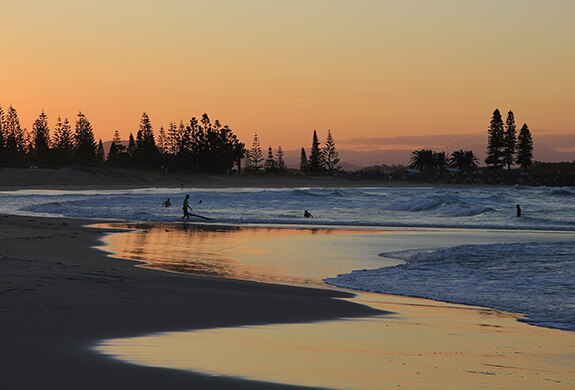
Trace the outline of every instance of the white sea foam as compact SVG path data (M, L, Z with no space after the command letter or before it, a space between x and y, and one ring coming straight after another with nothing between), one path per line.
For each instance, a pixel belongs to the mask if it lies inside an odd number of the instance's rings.
M526 314L528 322L539 325L575 331L575 241L559 242L541 242L459 246L434 250L381 253L384 257L404 260L406 264L371 270L359 270L333 278L324 279L328 283L336 286L374 292L405 295L493 308Z
M283 224L292 226L323 225L338 227L370 226L416 228L485 229L575 232L575 187L558 188L514 186L507 187L433 188L325 188L275 189L247 188L210 189L148 189L117 191L24 191L0 192L0 213L130 221L176 222L181 218L181 202L188 192L191 196L194 213L212 218L215 223L240 224ZM407 265L384 269L359 271L328 280L334 284L351 288L417 296L500 308L530 314L530 321L547 326L575 330L575 276L573 268L574 243L569 240L562 243L504 244L454 247L441 250L393 253L383 255L405 260ZM523 211L521 219L515 216L515 204L520 204ZM166 209L160 205L169 197L174 206ZM315 218L302 218L305 208L311 212Z
M430 227L562 230L575 230L574 214L575 199L573 187L553 188L515 187L496 187L441 189L429 188L356 188L334 189L315 188L289 189L185 189L149 189L118 191L49 191L33 192L27 191L0 193L0 212L18 214L52 215L81 218L159 221L163 222L178 220L181 212L180 205L186 193L190 193L193 201L203 200L201 204L191 204L197 213L208 216L221 223L308 224L355 226ZM302 218L304 209L310 210L315 218L310 222ZM522 204L523 218L515 218L515 204ZM162 202L169 196L174 207L167 209L161 207Z

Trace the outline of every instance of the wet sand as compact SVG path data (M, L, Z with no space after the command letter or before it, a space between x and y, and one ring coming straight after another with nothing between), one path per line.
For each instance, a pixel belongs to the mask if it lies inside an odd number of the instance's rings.
M101 351L142 365L170 367L206 373L343 390L430 389L572 389L575 385L575 336L563 331L537 328L517 321L518 315L495 310L416 299L372 294L361 294L353 301L396 312L390 315L300 324L285 324L212 329L189 332L181 332L107 341L100 346Z
M0 216L0 299L1 321L0 388L5 389L267 389L298 388L294 385L276 385L260 381L271 380L307 386L325 387L331 383L314 380L296 365L298 358L321 362L337 385L345 382L334 377L333 368L355 370L372 367L384 372L376 381L380 388L441 389L487 388L518 389L530 386L539 389L569 389L575 386L575 334L531 326L517 321L517 315L491 310L412 299L382 296L375 302L367 295L357 297L359 304L339 298L352 298L351 294L326 288L315 289L163 272L135 266L134 262L109 258L95 247L105 231L85 227L86 221L28 217ZM153 333L193 330L193 349L178 341L179 348L197 362L181 370L133 365L95 353L92 348L105 340L149 335ZM251 381L193 373L194 368L209 374L241 376ZM376 350L360 348L356 335ZM351 357L359 362L359 369L344 359ZM334 347L332 341L338 338L348 342ZM168 349L168 356L173 358L176 350ZM276 354L271 360L263 351ZM132 260L142 254L134 251ZM317 355L304 355L312 349ZM280 354L288 346L288 354Z
M120 362L94 353L91 349L96 343L104 339L142 335L155 332L276 323L289 323L373 314L375 310L332 297L346 297L346 293L168 273L134 267L134 263L109 258L101 251L90 247L98 245L103 233L84 226L88 221L12 216L0 216L0 310L2 314L0 325L0 345L1 389L190 389L291 389L295 386L283 386L206 376L166 369L147 368Z
M536 327L518 321L522 315L492 309L380 294L359 293L350 301L393 313L368 317L300 324L227 327L103 341L97 349L117 358L152 367L162 367L257 380L345 390L367 390L397 388L424 389L494 388L521 389L531 386L538 389L561 389L575 387L575 333ZM530 241L542 233L517 231L413 230L262 227L209 227L200 225L135 223L124 225L137 230L106 237L107 247L116 257L144 261L146 267L254 280L331 288L321 281L324 277L357 269L372 269L387 265L393 260L377 256L381 248L414 249L474 242L512 241L521 242ZM546 232L546 239L564 240L563 233Z

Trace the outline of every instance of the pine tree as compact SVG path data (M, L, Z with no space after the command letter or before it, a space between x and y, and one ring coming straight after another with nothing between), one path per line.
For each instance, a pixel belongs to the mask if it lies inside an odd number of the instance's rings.
M132 161L136 152L136 143L132 133L130 133L129 138L128 144L127 151L126 150L129 159Z
M168 143L167 136L164 130L163 126L161 126L159 131L158 138L157 146L159 151L161 155L167 154Z
M117 162L118 160L118 150L115 142L113 140L109 148L107 157L106 161L109 163L113 164Z
M56 159L57 164L68 164L72 161L73 157L74 149L74 137L72 133L71 126L67 118L65 118L63 123L60 117L58 117L57 122L54 133L53 143L53 149L55 153Z
M515 123L514 114L512 111L509 111L507 116L504 137L504 146L503 163L507 165L509 172L511 169L511 164L515 163L516 146L517 142L516 137L516 127Z
M307 173L309 169L308 168L308 162L305 150L302 146L301 150L300 159L300 172L303 173Z
M181 162L186 161L184 162L188 165L198 164L197 159L196 161L192 161L194 158L194 142L195 136L198 131L198 123L197 118L193 117L190 121L190 124L186 126L184 125L183 121L180 121L177 131L178 144L177 145L177 154L180 158Z
M335 144L330 130L328 130L328 134L326 139L324 148L322 150L322 157L325 167L330 175L333 175L343 169L338 165L340 161L339 154L336 149Z
M276 171L276 162L274 158L273 148L269 145L267 159L265 160L264 167L265 171L269 173L272 173Z
M488 136L487 155L484 163L498 170L503 164L503 160L505 144L504 133L504 127L500 112L497 108L493 113L488 132Z
M105 159L105 153L103 144L101 139L100 138L96 151L96 162L98 165L102 165L104 163Z
M257 173L262 170L264 160L260 145L259 139L257 133L255 133L252 143L252 147L249 151L246 158L246 167L249 171Z
M320 143L315 130L314 131L312 141L312 145L309 158L308 169L311 174L320 174L323 170L323 166L322 155L320 147Z
M76 123L74 136L75 140L75 159L78 163L91 165L96 163L96 155L97 145L94 136L92 127L90 123L80 111Z
M9 108L5 116L3 130L4 130L5 138L4 143L5 151L9 160L15 162L23 162L26 157L28 136L25 129L22 129L20 123L16 110L11 105Z
M287 170L284 159L284 154L281 145L279 145L276 154L276 165L278 172L283 173L285 173Z
M50 136L46 113L43 110L34 123L33 128L31 148L31 152L35 161L42 164L48 163L50 159Z
M159 152L155 142L153 130L149 117L145 111L141 118L139 127L136 138L136 146L133 157L136 163L141 166L154 166L158 163L159 157Z
M0 161L2 161L4 157L5 145L5 140L4 121L5 121L4 114L2 107L0 105Z
M517 149L518 149L516 162L523 168L526 173L527 168L533 164L533 142L531 134L527 124L523 124L518 137L518 142Z

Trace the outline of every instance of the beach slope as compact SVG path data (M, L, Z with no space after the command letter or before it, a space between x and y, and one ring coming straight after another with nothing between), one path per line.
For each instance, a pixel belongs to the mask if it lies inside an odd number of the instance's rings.
M0 220L0 308L3 317L0 323L0 371L0 388L5 389L185 389L290 389L295 387L204 376L181 371L130 365L95 353L91 348L103 339L142 335L154 332L256 324L306 322L379 313L375 309L334 298L345 297L346 293L167 273L135 267L133 262L108 258L102 251L93 248L102 236L102 231L85 226L89 221L1 215Z

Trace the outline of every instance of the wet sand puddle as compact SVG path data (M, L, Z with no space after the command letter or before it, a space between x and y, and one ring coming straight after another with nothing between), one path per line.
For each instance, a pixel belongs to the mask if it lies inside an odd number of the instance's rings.
M575 387L575 335L570 332L535 327L516 321L519 315L488 309L411 298L361 293L353 301L398 314L364 318L301 324L286 324L210 329L187 332L172 332L143 337L103 341L97 348L99 352L140 365L180 369L211 375L231 376L253 380L337 389L386 389L391 388L434 389L488 388L517 389L569 389ZM294 229L261 229L209 228L204 231L181 230L176 235L170 226L149 226L137 231L111 236L107 240L117 257L149 262L151 257L157 258L150 267L165 268L160 262L168 262L167 270L181 270L171 267L187 258L193 269L209 270L198 273L281 283L322 286L321 278L335 272L349 272L350 265L344 261L350 256L371 253L373 257L365 256L365 268L381 267L388 260L378 258L371 242L378 242L375 246L386 245L390 236L401 247L418 235L411 232L298 230ZM357 263L350 267L360 268Z

